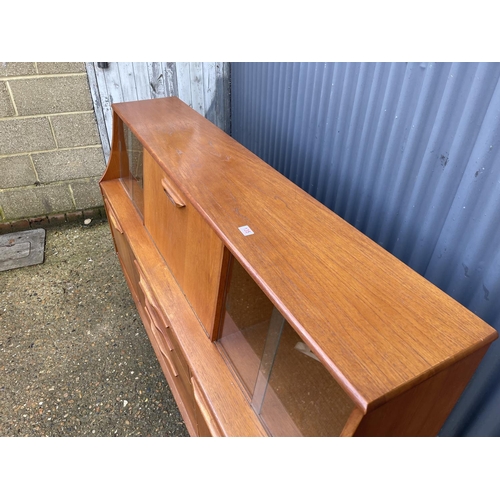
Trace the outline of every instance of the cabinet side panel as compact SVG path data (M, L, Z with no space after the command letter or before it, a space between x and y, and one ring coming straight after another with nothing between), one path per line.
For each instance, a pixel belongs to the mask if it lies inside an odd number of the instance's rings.
M420 384L369 413L363 418L354 435L359 436L436 436L471 378L489 346L485 346L455 364L440 372Z
M102 177L100 182L115 179L120 177L120 164L123 160L122 156L124 153L123 148L124 148L123 125L121 120L116 113L113 113L113 129L112 142L110 154L106 169Z

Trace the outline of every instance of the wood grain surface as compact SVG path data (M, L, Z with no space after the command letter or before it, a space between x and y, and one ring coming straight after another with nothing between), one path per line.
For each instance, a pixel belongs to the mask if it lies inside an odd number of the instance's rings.
M437 435L479 364L489 346L484 346L482 348L423 382L364 416L354 434L356 436L404 437L429 437Z
M493 341L498 335L494 329L314 199L176 98L116 104L112 107L130 128L180 191L181 196L196 208L306 343L323 362L339 383L364 412L373 409ZM254 234L245 237L238 228L249 225Z
M146 151L144 155L144 185L145 197L144 222L156 245L210 337L213 333L220 288L224 245L212 228L207 224L189 201L183 201L178 189Z
M183 416L189 422L188 429L193 436L206 431L207 427L203 422L193 422L193 413L199 414L202 419L203 413L191 411L189 407L194 401L193 387L186 387L185 367L188 363L189 376L196 379L200 396L204 404L203 412L208 412L222 434L229 436L265 436L266 432L236 383L232 374L220 354L216 346L208 337L186 298L145 228L142 221L119 179L101 182L101 189L109 207L118 219L123 235L113 227L115 237L122 238L126 244L120 247L127 260L125 267L128 283L154 349ZM155 322L142 304L150 303L168 328L168 333L175 337L173 353L169 361L173 363L178 376L174 376L165 356L169 356L169 348L166 339L163 353L154 330ZM148 297L144 294L139 285L141 279L145 284Z

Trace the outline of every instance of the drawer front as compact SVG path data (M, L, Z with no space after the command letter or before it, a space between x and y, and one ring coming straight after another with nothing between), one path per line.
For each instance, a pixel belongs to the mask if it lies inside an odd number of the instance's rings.
M172 328L164 323L162 317L158 313L157 309L146 298L146 308L151 319L152 327L154 330L162 351L168 356L172 365L172 370L175 377L179 377L185 384L190 385L189 370L188 364L173 339L176 335L172 332Z
M198 384L195 378L192 378L192 383L196 405L196 419L199 437L218 437L223 436L212 413L208 407L205 397Z
M177 390L185 407L193 422L195 421L195 403L193 390L189 376L189 373L186 369L185 364L180 361L180 356L184 360L182 354L175 350L171 341L171 336L166 332L171 329L164 325L158 324L158 317L155 313L154 309L146 299L146 310L151 322L151 330L163 357L168 367L175 384Z
M160 352L168 368L173 380L185 406L193 421L195 421L195 407L193 389L191 383L189 367L181 351L175 334L172 330L170 323L161 312L158 306L158 302L136 261L136 267L139 274L139 286L143 294L145 305L144 309L149 320L149 328Z
M105 207L115 246L124 274L131 289L131 292L138 298L142 305L144 305L144 299L143 294L139 286L139 273L134 263L135 259L134 255L127 240L125 232L108 200L104 198Z
M144 155L144 195L145 199L144 216L145 226L182 290L209 336L213 335L218 297L221 290L220 281L224 246L214 231L185 197L172 180L145 150Z

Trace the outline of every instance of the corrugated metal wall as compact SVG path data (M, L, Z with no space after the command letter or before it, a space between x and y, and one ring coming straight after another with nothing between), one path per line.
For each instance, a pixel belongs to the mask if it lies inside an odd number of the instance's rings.
M219 62L117 62L101 63L106 67L99 67L99 63L87 62L86 65L97 122L106 161L109 157L110 145L112 134L112 112L111 105L115 103L174 96L176 96L225 131L229 133L230 123L229 63Z
M233 137L349 222L500 331L500 153L500 63L232 63L232 131ZM442 430L440 435L500 435L500 342L496 340Z

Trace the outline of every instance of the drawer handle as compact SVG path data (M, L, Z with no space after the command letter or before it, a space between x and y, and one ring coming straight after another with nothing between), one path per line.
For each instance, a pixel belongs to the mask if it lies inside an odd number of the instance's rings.
M115 215L113 210L107 201L105 199L105 203L107 210L108 217L110 221L117 231L118 230L122 235L124 232Z
M138 263L137 260L133 260L139 273L139 285L144 294L146 298L154 308L154 309L158 311L158 307L155 300L152 292L149 285L146 281Z
M199 408L212 436L221 437L221 434L215 423L211 414L206 406L205 400L201 393L201 391L195 379L191 378L195 400Z
M147 315L150 322L150 326L152 334L156 341L158 347L163 357L169 366L170 370L174 377L178 377L178 373L176 368L173 362L165 351L160 338L161 332L157 328L147 307L145 309Z
M174 376L174 377L178 377L178 373L172 361L168 355L162 351L161 351L164 358L165 358L170 367L171 371ZM161 350L161 348L159 349Z
M169 328L170 326L168 323L168 318L165 319L164 315L162 313L159 308L157 303L150 294L153 294L148 286L147 291L148 289L148 294L147 298L150 305L156 313L155 318L157 314L161 320L162 319L164 321L163 325L164 323L165 328ZM138 282L141 283L141 280Z
M145 296L145 307L152 323L165 339L167 346L170 351L173 351L174 349L167 335L163 335L160 325L158 324L157 313L161 318L162 316L160 312L149 286L146 282L139 265L136 259L134 262L135 264L140 276L139 281L139 286L143 292ZM169 324L164 323L165 328L169 328Z
M147 301L151 303L152 304L154 304L154 301L148 285L144 282L142 276L141 276L139 280L139 285L145 296Z
M182 198L179 194L176 189L166 178L162 178L161 183L164 191L169 199L176 207L181 208L185 207L185 204Z
M146 301L146 308L148 311L152 324L165 340L166 343L169 350L172 351L174 350L167 335L164 335L157 321L156 314L154 314L152 310L150 308L152 307L149 301ZM169 328L169 326L167 325L163 325L167 328Z

